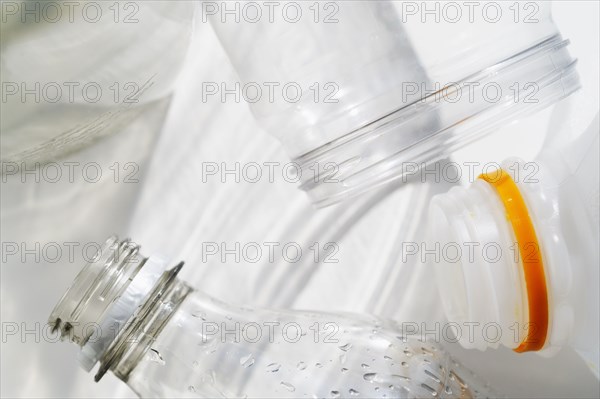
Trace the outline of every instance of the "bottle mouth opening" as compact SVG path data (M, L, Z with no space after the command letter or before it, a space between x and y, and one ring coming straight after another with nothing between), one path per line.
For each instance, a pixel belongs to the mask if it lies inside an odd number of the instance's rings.
M123 292L147 260L139 255L139 246L127 239L121 241L115 236L108 238L94 259L87 264L79 273L70 287L65 293L53 310L49 318L49 323L53 330L59 332L63 340L68 339L80 346L84 346L93 334L94 330L91 325L101 319L111 305Z
M514 120L542 109L575 92L580 86L575 60L570 55L567 49L569 42L557 34L523 51L454 83L449 83L440 89L420 99L295 159L302 171L300 188L307 192L313 203L319 207L328 206L405 176L447 156L454 151Z
M180 296L173 295L167 298L182 300L190 289L186 286L177 286L177 290L173 289L172 284L183 263L166 272L167 262L159 256L144 257L139 254L140 246L127 239L121 241L115 236L111 236L106 242L95 258L84 267L52 312L49 318L49 323L53 330L59 332L62 340L67 339L81 347L78 358L81 366L88 372L100 361L103 366L97 380L113 365L121 367L120 371L124 376L136 363L136 359L131 358L133 353L140 355L146 348L142 339L124 341L124 336L130 337L140 332L136 328L141 323L152 325L158 321L163 322L170 317L170 311L158 318L154 307L158 301L164 300L166 290L176 292ZM114 347L122 349L127 343L131 347L126 356ZM146 319L139 309L143 309L154 316ZM155 332L159 332L161 328L154 326ZM160 313L161 306L156 306ZM136 322L131 324L132 317Z

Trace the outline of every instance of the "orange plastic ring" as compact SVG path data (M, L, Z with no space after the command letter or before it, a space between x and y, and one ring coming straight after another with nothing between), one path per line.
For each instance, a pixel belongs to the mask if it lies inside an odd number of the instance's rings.
M506 212L506 217L510 222L516 237L519 253L519 258L523 268L527 292L529 318L526 337L514 351L519 353L531 351L537 351L543 348L547 335L549 319L549 311L547 287L541 252L533 224L529 215L527 207L516 184L508 173L501 169L497 171L480 175L479 178L487 182L494 187L504 205Z

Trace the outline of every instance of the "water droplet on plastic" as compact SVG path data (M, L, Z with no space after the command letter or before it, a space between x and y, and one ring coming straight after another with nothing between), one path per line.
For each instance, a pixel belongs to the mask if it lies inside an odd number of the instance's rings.
M352 348L352 344L350 343L349 343L339 346L339 350L340 348L341 350L346 352Z
M194 367L199 367L199 362L197 361L193 361L193 363L192 363Z
M315 365L317 368L321 368L324 366L320 363L316 363Z
M342 368L341 371L343 373L345 373L349 370L346 368Z
M392 374L390 377L394 379L396 379L404 381L410 381L410 378L406 376L396 374Z
M334 398L336 398L340 397L340 392L335 390L332 390L331 392L331 396Z
M351 396L358 396L359 394L359 392L358 391L354 389L350 389L349 392Z
M227 320L232 320L232 317L228 315L225 316Z
M247 368L253 365L255 361L252 354L248 354L250 355L245 356L240 359L240 364L245 368Z
M362 363L361 366L363 369L367 369L371 367L367 364L365 363Z
M156 350L152 348L151 349L149 353L150 359L150 361L158 363L161 365L165 365L166 363L159 352Z
M421 385L422 389L423 388L430 392L430 393L433 397L437 397L438 395L437 391L432 387L427 384L423 383Z
M279 371L281 365L277 363L271 363L265 367L268 372L274 372L272 373Z
M428 355L434 355L432 351L424 347L421 347L421 352L422 350L423 354Z
M287 382L282 381L280 384L285 387L288 391L293 392L295 391L295 387L291 384Z
M429 370L425 369L424 372L426 374L437 383L441 383L441 381L439 377L435 374Z
M305 363L301 361L297 364L297 368L300 370L305 370L307 367L306 363Z
M340 364L344 364L346 362L347 358L346 354L343 354L339 356L339 360Z
M401 362L401 365L404 367L408 367L408 363L406 362Z
M393 359L389 356L385 355L384 358L386 360L391 360Z
M363 375L363 378L367 381L368 381L372 382L375 378L378 375L375 373L367 373Z
M188 388L189 391L192 392L196 392L196 388L192 385L191 384Z

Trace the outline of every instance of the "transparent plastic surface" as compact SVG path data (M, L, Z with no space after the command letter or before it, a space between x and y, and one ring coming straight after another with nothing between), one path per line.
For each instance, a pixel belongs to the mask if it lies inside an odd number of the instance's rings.
M109 370L142 397L294 397L310 395L320 397L477 397L493 395L492 391L475 376L464 370L437 345L414 334L407 335L393 322L362 315L259 309L232 306L193 289L177 277L184 263L165 271L165 262L152 256L147 258L137 251L141 248L130 241L110 237L95 260L82 270L49 317L49 323L62 337L81 347L82 366L89 371L96 362L101 362L94 380L99 381Z
M277 82L276 95L282 89L290 89L286 97L278 95L272 100L265 94L252 104L252 111L263 126L282 141L292 157L299 156L323 145L395 109L402 83L427 81L426 75L417 58L401 21L397 16L393 2L357 2L320 4L283 2L281 12L272 18L261 18L256 24L244 18L237 23L220 9L212 16L210 4L203 7L243 82ZM299 101L295 102L293 87L299 87ZM411 97L411 102L419 98L415 92Z
M428 3L369 1L333 3L283 3L272 14L249 19L246 7L213 3L204 4L201 12L202 18L210 21L237 71L254 114L261 125L282 142L288 153L300 166L303 172L302 187L316 204L324 206L401 178L407 163L425 164L444 158L453 151L516 117L551 104L577 90L578 82L573 60L551 19L548 3L534 3L534 12L516 14L509 3L483 2L477 12L452 21L444 14L446 7L442 2ZM488 15L489 8L497 9L493 18ZM466 6L454 3L462 14ZM219 95L227 95L221 88Z
M441 397L455 398L497 396L490 389L471 373L463 369L447 355L441 347L413 336L405 336L392 324L367 316L253 309L233 307L196 291L186 298L152 346L127 379L127 383L142 397L250 397L254 398L341 397Z
M1 76L3 93L1 129L2 139L1 160L10 162L49 161L81 148L98 138L123 129L144 110L143 106L168 95L188 49L192 28L194 4L186 1L172 2L159 1L145 2L65 2L24 1L3 3Z

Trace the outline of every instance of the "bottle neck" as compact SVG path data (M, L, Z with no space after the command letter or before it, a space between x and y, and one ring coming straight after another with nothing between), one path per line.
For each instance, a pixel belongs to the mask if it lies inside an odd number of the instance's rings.
M552 104L576 91L580 85L574 61L567 49L570 42L555 34L530 47L499 62L493 63L439 90L423 90L429 83L425 78L421 84L422 93L418 93L414 98L383 115L374 115L371 121L366 120L351 129L341 129L339 134L321 145L295 157L294 161L302 171L300 188L307 192L314 204L320 207L330 205L365 192L390 181L411 175L417 166L428 165L446 156L475 138L487 134L500 124L528 112L534 112ZM468 87L482 87L495 86L502 93L514 93L514 96L504 96L498 101L490 101L486 90L472 90ZM537 88L535 105L530 101L514 101L528 96L527 88L517 82L527 81ZM329 131L332 126L325 126L324 131ZM347 112L342 119L347 123ZM284 141L286 147L294 146ZM290 153L294 153L294 148L288 148Z
M438 258L434 267L441 298L448 321L457 325L456 337L463 347L482 350L501 345L515 349L524 338L522 329L510 330L527 322L527 293L519 261L514 255L514 233L507 223L504 209L492 186L479 178L468 188L454 187L448 193L432 198L429 216L431 245L441 248L453 247L460 256L454 257L448 253ZM482 332L483 326L497 326L501 332L499 339L490 339ZM477 331L467 333L469 326L475 326Z
M503 345L518 352L535 351L552 352L569 341L574 320L569 288L572 276L567 247L562 236L558 212L558 194L552 190L556 185L549 170L542 165L533 180L521 161L510 160L503 163L502 169L496 173L482 176L468 188L455 187L446 194L433 199L430 211L433 241L456 245L463 248L459 262L452 262L444 259L435 267L439 287L447 316L451 322L476 323L480 330L473 335L464 335L458 338L463 346L481 349Z
M72 285L56 306L49 319L49 323L55 331L59 331L62 339L68 339L80 346L79 361L83 368L89 371L100 361L101 365L95 378L97 382L110 369L122 380L126 380L131 371L153 342L179 305L192 289L176 277L184 262L167 271L167 262L157 256L145 257L139 254L140 247L128 240L119 241L118 237L110 237L95 259L87 265L79 274Z
M132 318L126 327L112 343L100 360L101 365L94 379L98 382L109 369L119 378L126 382L131 372L149 349L178 307L192 290L189 286L176 277L183 265L182 261L174 268L165 272L150 293L137 313Z

